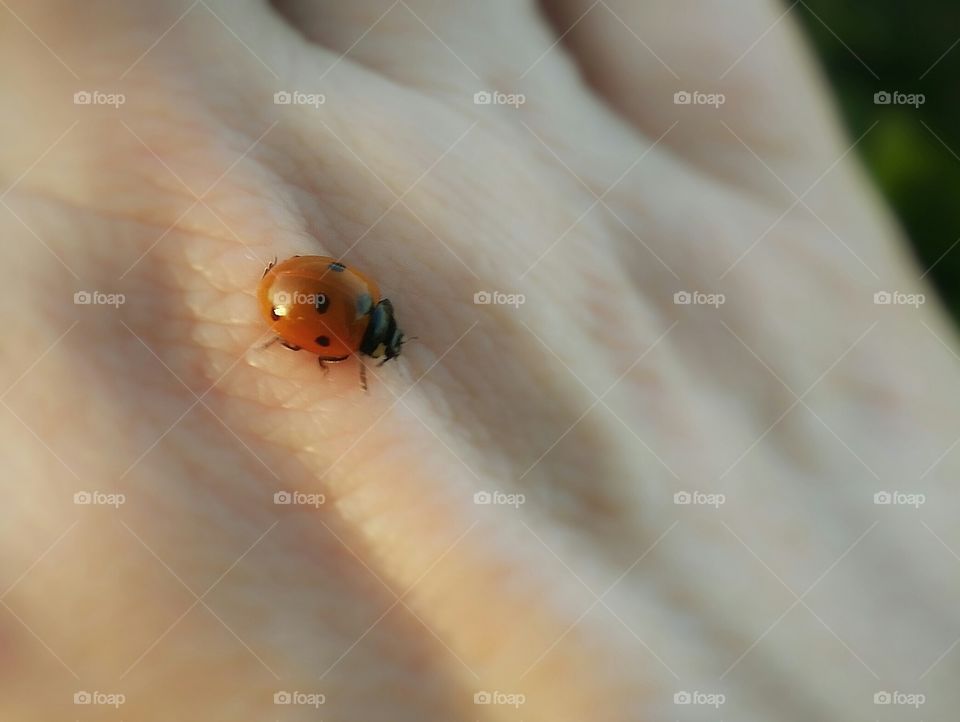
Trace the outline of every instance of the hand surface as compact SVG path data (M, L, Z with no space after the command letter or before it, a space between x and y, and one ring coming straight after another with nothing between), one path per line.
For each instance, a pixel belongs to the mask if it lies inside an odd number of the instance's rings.
M4 505L0 506L0 719L47 720L101 712L72 705L75 691L123 693L122 719L549 720L853 720L905 712L873 703L880 690L925 694L924 717L945 720L956 706L960 539L955 482L960 464L956 342L938 306L875 305L874 292L927 293L895 227L860 175L853 139L842 137L796 30L779 3L751 2L731 16L727 4L549 1L544 15L531 3L403 2L53 2L0 7L2 228L5 283ZM399 362L371 369L370 394L361 393L353 360L323 376L312 357L271 346L253 296L266 263L301 252L339 256L378 279L410 336ZM325 694L323 707L273 705L278 690ZM926 495L921 507L873 504L881 490ZM674 705L675 693L725 694L724 707ZM725 94L722 106L674 104L676 91ZM474 706L477 691L523 695L523 705ZM73 504L82 491L125 495L121 507ZM323 505L274 505L276 491L323 495ZM80 91L124 94L122 106L73 103ZM74 304L80 291L125 295L120 306ZM523 105L474 104L475 92L523 94ZM477 292L522 295L523 304L474 304ZM720 495L721 505L675 503L676 492ZM722 295L723 305L674 303L682 293ZM523 504L475 504L475 494L492 493ZM300 93L293 104L275 104L275 92Z

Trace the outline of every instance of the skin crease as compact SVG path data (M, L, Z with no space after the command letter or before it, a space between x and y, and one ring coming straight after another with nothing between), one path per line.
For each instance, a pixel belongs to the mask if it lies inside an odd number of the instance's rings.
M469 720L797 720L901 719L914 709L872 704L879 690L926 694L923 718L946 719L956 706L960 531L956 528L959 419L956 338L890 217L867 186L837 122L792 20L777 3L748 2L732 18L720 2L612 3L594 9L552 48L590 3L424 2L310 2L60 2L46 0L0 9L0 132L16 141L0 146L4 283L3 500L0 510L0 719L45 720L115 712L72 705L77 690L123 693L122 719ZM338 256L377 279L412 342L398 362L370 370L370 394L360 392L354 360L322 375L312 357L270 346L253 295L266 262L298 253ZM473 105L473 92L494 88L527 95L522 107ZM673 105L674 91L725 92L722 108ZM125 93L122 107L73 105L76 90ZM873 504L879 490L926 494L920 509ZM923 307L874 305L878 290L928 294ZM273 705L278 690L324 693L323 707ZM73 504L81 489L125 494L121 508ZM682 690L725 694L723 708L672 704ZM324 92L323 106L273 104L274 91ZM121 307L73 304L79 290L126 294ZM722 307L673 304L679 290L725 294ZM521 307L473 304L479 290L525 294ZM725 494L722 507L673 504L681 490ZM525 495L521 508L473 504L477 491ZM472 704L481 689L525 695L521 706ZM277 490L325 495L321 506L273 504Z

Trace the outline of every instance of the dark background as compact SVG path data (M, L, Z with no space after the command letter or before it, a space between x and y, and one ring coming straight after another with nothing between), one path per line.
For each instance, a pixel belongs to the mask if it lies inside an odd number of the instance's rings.
M807 30L837 96L848 130L856 139L876 120L881 121L858 148L873 178L896 211L913 242L918 261L924 271L934 266L928 277L935 283L956 319L960 319L960 180L960 4L957 0L929 0L915 3L902 0L876 0L866 3L843 0L802 0L791 10ZM911 106L874 105L874 93L883 90L925 94L926 102L918 110Z

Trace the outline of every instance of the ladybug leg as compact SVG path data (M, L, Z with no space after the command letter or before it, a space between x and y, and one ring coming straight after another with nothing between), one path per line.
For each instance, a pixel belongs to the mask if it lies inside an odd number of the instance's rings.
M325 376L329 374L329 367L322 358L318 358L318 364L321 369L324 373Z
M273 259L264 270L263 274L261 278L265 277L268 272L276 265L277 261L277 257L275 255Z
M368 391L367 376L367 371L366 366L361 360L360 365L360 370L359 368L361 386L364 391Z
M301 347L295 346L288 343L282 340L279 336L275 336L275 337L260 347L262 349L270 348L269 347L278 342L283 346L288 349L295 351L301 350Z

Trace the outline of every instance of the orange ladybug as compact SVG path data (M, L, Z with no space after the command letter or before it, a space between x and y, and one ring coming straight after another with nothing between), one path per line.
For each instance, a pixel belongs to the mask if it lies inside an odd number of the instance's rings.
M399 356L405 337L397 325L392 304L388 299L381 299L377 285L372 279L332 257L320 256L295 256L279 263L275 261L267 266L258 288L258 301L262 313L276 335L275 340L291 350L305 350L317 355L320 366L324 368L327 362L340 362L357 353L376 358L383 358L382 363ZM367 389L365 367L361 362L360 369L362 387Z

